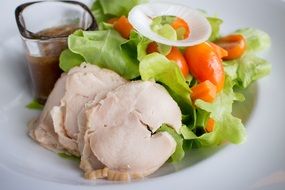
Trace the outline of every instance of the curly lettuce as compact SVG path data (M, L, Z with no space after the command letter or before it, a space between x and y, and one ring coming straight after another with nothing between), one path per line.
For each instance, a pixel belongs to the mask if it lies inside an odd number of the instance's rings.
M232 106L235 101L239 101L243 100L243 96L234 92L233 88L235 84L229 79L231 78L226 78L225 86L222 92L217 96L216 100L212 103L205 102L202 100L196 100L195 105L199 108L207 112L211 118L215 120L215 127L213 131L209 133L205 133L199 136L190 129L189 127L185 126L182 127L181 132L185 140L195 140L195 142L201 146L214 146L219 145L225 142L229 142L237 144L244 142L246 138L246 134L245 129L240 119L237 118L232 115Z
M146 0L126 0L122 1L114 0L96 0L91 7L91 10L94 16L95 17L100 30L104 29L105 28L104 24L108 19L116 17L124 16L128 16L129 11L135 6L139 4L147 2Z
M237 81L238 86L242 88L246 88L255 81L271 73L271 64L266 60L257 56L256 53L266 50L270 47L271 41L269 35L265 32L257 29L251 28L243 28L245 29L240 29L233 33L242 34L246 40L246 51L242 57L234 60L224 62L225 70L232 79Z
M142 80L152 80L163 84L167 88L169 92L176 101L180 107L183 113L192 113L192 104L190 98L190 90L182 73L177 64L169 60L161 54L157 53L153 53L143 57L140 63L139 68L140 73Z
M113 30L93 31L86 31L78 30L73 34L68 37L68 45L69 49L61 54L60 59L60 67L62 70L67 71L75 66L80 65L84 61L89 62L87 63L98 65L98 66L112 70L116 72L127 79L133 79L139 76L139 65L136 56L133 56L133 52L128 50L131 48L125 48L124 46L128 41L120 36L117 32Z

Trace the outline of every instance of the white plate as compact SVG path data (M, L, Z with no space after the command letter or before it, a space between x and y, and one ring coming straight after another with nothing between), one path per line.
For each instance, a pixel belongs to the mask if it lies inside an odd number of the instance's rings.
M56 155L42 148L30 140L26 134L26 125L29 119L39 113L25 109L25 105L31 100L29 79L19 36L14 19L14 8L22 2L2 0L0 8L0 21L1 25L0 36L0 147L0 184L2 190L19 189L137 189L264 189L285 189L285 127L284 123L285 93L285 66L284 62L285 42L285 0L208 0L198 1L192 0L178 1L194 8L201 8L224 19L222 32L226 33L242 27L256 27L264 30L269 33L272 38L272 48L263 55L272 63L273 67L271 75L259 81L248 93L249 101L240 108L244 110L244 118L248 133L248 141L242 145L229 145L220 150L208 149L191 152L185 161L176 165L168 165L148 179L128 184L107 183L103 181L91 183L82 179L80 171L74 163L61 159Z

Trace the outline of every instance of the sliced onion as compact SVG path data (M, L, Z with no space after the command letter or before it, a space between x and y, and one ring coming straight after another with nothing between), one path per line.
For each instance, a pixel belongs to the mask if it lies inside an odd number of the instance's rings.
M208 40L211 34L211 27L207 19L198 11L185 6L168 3L149 3L145 4L142 4L134 7L130 12L128 17L129 21L136 30L142 35L156 42L171 46L181 46L181 47L197 45ZM184 20L188 25L191 31L191 33L189 37L183 40L169 40L161 36L156 33L151 29L152 19L159 16L175 16L180 18Z

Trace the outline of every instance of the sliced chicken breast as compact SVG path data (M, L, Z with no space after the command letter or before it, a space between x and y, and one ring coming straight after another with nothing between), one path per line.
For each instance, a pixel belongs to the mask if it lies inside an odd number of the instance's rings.
M66 152L74 155L81 156L80 168L84 170L86 178L92 179L97 178L105 178L111 180L130 180L144 177L152 173L162 166L166 161L174 152L176 147L176 143L172 136L166 132L157 132L162 124L166 124L179 132L181 125L181 112L177 104L171 97L162 85L152 82L146 82L142 81L128 82L117 74L109 70L102 69L94 65L83 63L80 67L76 67L70 70L67 74L63 74L56 84L48 99L43 111L38 119L32 122L29 127L29 133L32 138L43 146L55 152Z
M127 81L114 72L106 69L102 69L94 65L83 63L80 67L76 67L70 70L68 73L58 80L59 85L52 91L46 104L43 112L40 117L41 119L33 125L30 131L30 134L35 134L36 131L41 131L46 128L51 129L47 134L39 133L45 136L45 141L49 140L55 142L60 147L60 151L64 149L71 154L79 156L80 154L78 148L78 138L80 131L78 125L77 118L84 105L89 101L95 98L97 94L105 94L123 84ZM42 140L39 140L39 135L33 135L34 139L42 144ZM49 136L55 137L51 140Z
M100 162L106 166L108 170L104 170L104 177L111 180L128 180L149 175L161 167L174 152L176 147L176 141L166 132L155 132L162 124L166 124L179 131L181 125L181 112L177 104L163 87L157 83L151 82L136 81L128 83L119 87L115 90L108 93L106 97L86 110L85 112L87 121L86 120L87 129L84 148L86 152L97 158ZM93 171L91 169L85 170L87 178L94 176L94 170L100 172L98 166L94 166ZM90 155L86 157L83 153L81 158L81 162L87 162ZM86 146L91 149L86 151ZM92 167L92 163L88 165Z
M54 130L53 123L50 113L50 111L55 105L59 105L61 99L64 95L65 91L65 86L67 75L63 74L60 79L56 82L55 86L50 95L40 116L36 120L32 120L29 124L29 133L30 137L39 143L44 147L55 152L60 152L64 151L64 148L59 144L58 139L57 135Z

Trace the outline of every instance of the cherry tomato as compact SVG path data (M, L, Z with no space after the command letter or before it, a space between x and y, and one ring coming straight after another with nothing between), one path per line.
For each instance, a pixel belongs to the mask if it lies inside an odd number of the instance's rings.
M215 125L215 120L211 118L210 117L207 121L206 125L205 126L206 133L207 131L209 133L214 131Z
M185 51L185 57L188 65L189 71L199 82L203 82L207 80L208 80L214 84L217 88L217 92L221 91L223 89L225 77L224 70L222 63L222 61L218 55L214 50L210 44L206 42L203 43L198 45L187 47Z
M182 19L178 17L175 18L177 19L173 20L175 21L171 23L171 26L176 30L182 27L183 28L185 29L184 38L185 39L189 37L190 33L190 29L187 23L188 22L186 22Z
M169 54L165 56L170 60L173 61L177 64L185 78L189 73L189 71L187 63L183 55L180 50L176 47L172 47L172 48ZM147 51L148 54L155 52L158 52L158 48L156 43L154 42L153 42L149 44L146 51Z
M187 63L183 55L180 50L176 47L172 47L171 51L170 52L166 57L170 60L175 61L177 65L178 65L182 72L185 77L189 74L189 71Z
M219 46L211 42L208 43L212 46L213 49L221 59L227 56L228 56L228 54L227 50L226 50Z
M191 98L193 102L197 100L198 99L200 99L206 102L212 103L215 99L216 97L217 89L215 85L213 84L208 80L205 81L200 83L196 85L191 88Z
M233 34L221 38L214 42L216 44L226 50L227 50L228 54L229 55L223 58L225 60L229 60L236 59L242 56L246 48L246 41L244 37L242 35L238 34Z
M152 54L150 53L158 52L158 46L156 42L152 42L150 43L149 43L146 50L147 54Z
M128 39L133 28L131 24L130 24L128 20L125 16L121 16L117 21L115 19L113 20L114 22L113 26L115 30L116 30L120 33L123 38Z

